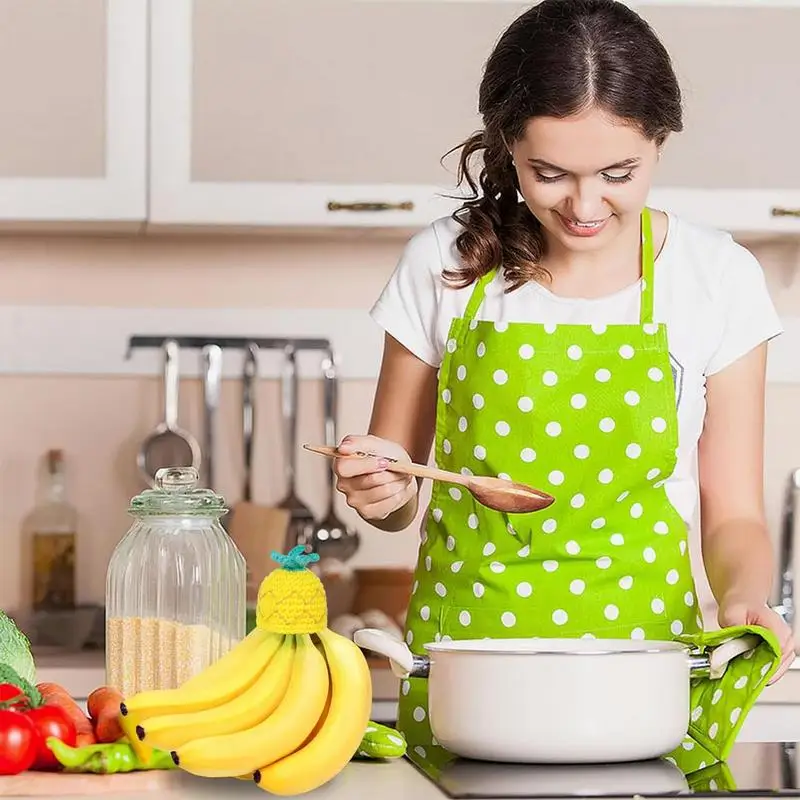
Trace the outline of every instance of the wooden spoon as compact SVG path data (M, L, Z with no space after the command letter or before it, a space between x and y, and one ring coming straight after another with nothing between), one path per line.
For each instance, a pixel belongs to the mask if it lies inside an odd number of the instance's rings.
M510 513L528 513L542 510L550 506L554 501L554 497L524 484L494 477L465 475L418 464L402 462L396 459L360 451L350 454L340 453L335 447L317 446L305 444L303 449L332 458L361 458L368 457L383 458L390 463L388 469L394 472L460 485L466 488L479 503L494 510Z

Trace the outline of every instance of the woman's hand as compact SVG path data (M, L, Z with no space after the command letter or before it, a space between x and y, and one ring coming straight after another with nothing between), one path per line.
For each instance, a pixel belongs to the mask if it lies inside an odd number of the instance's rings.
M725 627L745 625L756 625L770 630L776 635L781 647L782 657L777 671L770 681L770 685L780 679L795 659L795 642L792 630L778 613L768 606L763 604L749 602L739 599L734 599L730 601L721 603L718 615L718 620L721 627Z
M698 448L700 485L702 550L704 567L713 593L719 604L718 621L724 627L753 624L769 629L776 635L782 649L782 658L772 684L782 676L795 658L793 632L780 616L766 604L774 574L773 545L765 519L763 493L764 402L767 344L762 344L724 369L708 377L706 384L707 413Z
M414 477L387 471L389 462L382 458L366 457L348 458L335 458L334 471L337 476L337 489L345 495L348 504L365 520L384 520L407 505L417 494L417 482ZM342 454L352 454L360 451L374 453L408 463L412 460L402 446L394 442L374 436L346 436L337 447Z

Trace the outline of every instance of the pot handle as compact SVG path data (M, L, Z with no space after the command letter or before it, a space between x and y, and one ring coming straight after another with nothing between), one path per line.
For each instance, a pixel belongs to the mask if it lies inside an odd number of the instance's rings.
M360 647L388 657L393 674L399 678L420 677L427 677L429 669L429 659L425 656L418 656L412 653L405 643L384 631L379 629L367 628L355 631L353 635L354 642Z
M709 653L704 655L691 655L690 660L690 666L693 671L703 672L708 671L709 678L716 680L723 676L730 661L746 652L753 650L758 646L761 640L757 635L748 634L743 636L731 639L711 648Z
M755 649L761 642L761 638L752 634L746 634L723 643L712 649L710 656L710 678L715 679L722 677L727 667L727 664L736 657L744 653Z

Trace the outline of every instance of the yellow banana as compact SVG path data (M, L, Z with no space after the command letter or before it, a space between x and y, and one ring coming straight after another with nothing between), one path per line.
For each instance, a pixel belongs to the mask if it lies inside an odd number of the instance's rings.
M277 634L259 629L255 629L232 649L205 669L176 688L140 692L125 700L121 707L122 716L132 716L139 722L155 715L190 712L228 702L250 687L261 673L269 655L274 653L283 638L283 634Z
M249 728L265 719L276 709L286 693L293 670L295 651L293 639L282 635L274 640L274 645L262 673L248 689L230 702L193 712L181 714L169 714L148 719L137 728L137 734L147 745L165 750L173 750L194 739L231 733Z
M317 734L302 747L279 760L265 761L263 766L256 770L253 777L259 788L276 795L295 795L311 791L332 779L346 766L357 751L369 722L372 703L372 685L369 667L361 650L350 640L326 628L317 634L323 643L331 678L332 690L329 711Z
M143 764L147 764L152 754L152 748L146 745L138 739L136 732L139 717L129 713L125 715L120 714L117 719L124 734L124 738L129 742L134 753L139 761Z
M332 698L332 685L328 691L328 696L322 714L314 727L301 745L298 750L306 746L317 734L323 726L327 718L329 711ZM244 775L236 776L237 780L245 780L252 781L254 778L254 772L252 771Z
M329 687L326 701L321 715L316 724L309 734L300 746L300 748L305 747L319 732L325 723L330 710L333 695L332 684Z
M322 714L327 698L330 679L325 658L315 646L309 634L296 635L297 649L292 674L287 691L277 709L263 721L249 728L225 735L211 736L193 740L183 746L172 750L172 757L176 765L188 772L203 777L237 777L255 770L259 764L268 764L292 752L302 744L313 729Z

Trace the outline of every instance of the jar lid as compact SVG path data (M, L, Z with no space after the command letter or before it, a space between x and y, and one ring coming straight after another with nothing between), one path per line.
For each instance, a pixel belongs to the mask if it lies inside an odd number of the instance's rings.
M200 516L219 515L227 513L224 498L211 490L198 486L199 474L196 468L191 466L163 468L158 470L155 477L156 487L143 492L131 499L129 513L139 516Z

